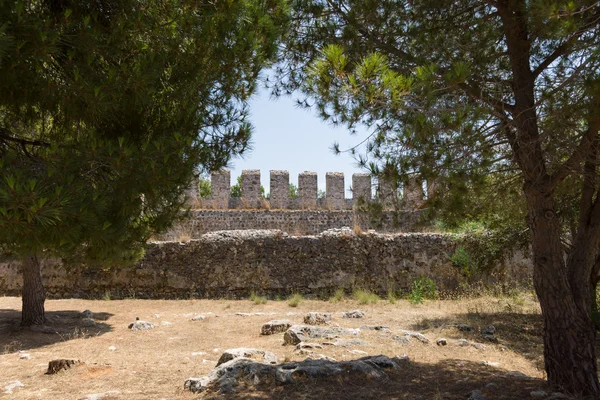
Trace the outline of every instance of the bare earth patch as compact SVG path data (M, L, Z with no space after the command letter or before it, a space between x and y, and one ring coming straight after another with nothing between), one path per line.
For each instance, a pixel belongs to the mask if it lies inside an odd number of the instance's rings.
M549 390L544 384L541 337L542 331L538 305L530 295L518 299L485 297L463 300L430 301L416 306L402 300L393 305L384 300L374 305L362 305L350 300L335 303L307 300L292 308L285 301L270 301L265 304L256 304L247 300L122 300L118 301L50 300L46 302L48 325L39 332L19 328L21 298L0 296L0 398L23 399L83 399L94 394L104 394L103 399L157 399L224 398L214 394L193 394L182 390L186 378L209 375L225 349L245 347L261 349L275 353L280 362L303 360L313 355L296 351L294 345L283 346L283 333L260 335L262 324L275 319L288 319L294 324L303 324L304 315L309 311L332 312L331 326L350 328L383 325L391 330L362 329L357 337L366 343L348 346L325 345L313 352L340 361L357 359L366 355L408 356L410 360L403 369L390 374L390 380L351 382L339 378L270 388L248 385L233 398L295 399L466 399L473 390L480 390L489 399L528 399L532 390ZM54 375L45 375L49 361L59 358L81 360L82 364ZM421 332L431 343L425 344L411 336L409 345L393 338L403 335L403 330ZM156 325L155 329L133 332L127 328L136 318ZM497 343L485 339L481 332L491 324L496 328ZM341 311L364 310L365 318L342 318ZM81 311L92 310L95 325L81 317ZM16 381L23 383L9 394L3 388ZM506 375L511 371L517 371L534 379ZM436 338L447 338L447 346L437 346ZM466 339L470 345L458 346L457 339ZM474 331L458 329L459 324L469 325ZM200 313L206 318L192 321ZM472 344L484 344L485 350Z

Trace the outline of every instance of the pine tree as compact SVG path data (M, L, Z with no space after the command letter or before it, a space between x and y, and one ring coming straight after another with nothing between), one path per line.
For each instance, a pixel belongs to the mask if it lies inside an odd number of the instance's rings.
M534 263L534 285L543 311L545 366L549 382L567 391L600 398L592 318L593 299L600 265L600 182L597 171L600 141L600 5L594 1L532 0L434 0L374 0L349 1L303 0L295 2L293 22L281 51L275 95L301 90L307 97L299 103L317 108L322 118L353 128L364 123L373 130L364 152L356 155L365 166L403 181L414 174L436 182L446 191L445 200L458 211L464 198L475 188L486 187L502 178L519 180L526 210ZM572 241L565 255L560 212L565 204L573 205Z
M0 248L23 260L23 325L44 324L44 290L40 275L41 259L57 256L84 267L130 264L142 256L144 243L151 235L164 231L181 213L185 192L197 167L201 172L222 167L230 158L245 151L252 130L247 120L247 100L254 91L257 75L274 55L277 40L285 24L286 6L282 1L263 1L119 0L0 0Z

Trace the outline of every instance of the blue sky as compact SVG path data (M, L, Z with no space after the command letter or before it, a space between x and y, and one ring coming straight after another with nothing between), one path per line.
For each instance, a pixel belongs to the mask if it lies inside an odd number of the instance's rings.
M325 172L344 172L346 190L350 187L352 174L356 172L365 172L356 166L355 160L346 152L336 156L330 148L335 141L340 143L340 149L346 149L360 142L364 135L350 135L345 127L334 127L318 118L313 110L297 108L292 98L286 97L271 99L268 90L262 88L251 102L251 121L254 126L253 147L242 159L236 158L230 164L232 185L244 169L261 169L261 183L269 193L269 170L288 170L290 174L290 182L297 185L298 172L307 171L318 172L318 188L325 191ZM346 197L352 197L347 190Z

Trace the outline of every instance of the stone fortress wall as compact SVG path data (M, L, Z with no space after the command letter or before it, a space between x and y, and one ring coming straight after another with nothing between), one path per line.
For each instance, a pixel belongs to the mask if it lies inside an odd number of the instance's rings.
M211 198L200 198L196 187L188 191L188 203L192 209L189 218L178 224L166 234L159 236L157 240L176 240L196 238L205 233L224 230L265 229L278 229L294 235L315 235L327 230L349 227L364 231L374 229L380 232L405 232L414 230L421 218L425 195L421 182L413 178L403 186L401 210L394 210L394 204L399 198L399 189L383 181L376 185L370 174L356 173L352 175L351 198L345 198L345 175L339 172L327 172L325 178L326 189L324 197L319 198L317 173L308 171L298 174L298 198L290 198L290 179L289 172L284 170L270 170L270 197L261 198L260 186L261 174L259 170L243 170L241 176L241 185L242 197L231 197L231 180L230 171L224 170L211 173ZM359 211L358 206L365 202L379 202L384 210L377 220L371 218L367 213Z
M382 234L371 232L358 234L348 228L329 230L314 236L293 236L277 230L253 230L212 232L187 242L160 242L148 243L145 256L133 266L113 269L108 265L103 268L73 267L56 260L44 260L42 279L49 298L77 297L84 298L103 298L107 292L113 298L133 297L138 298L223 298L246 298L252 291L272 296L298 293L315 296L328 296L340 288L348 292L358 288L369 290L384 296L389 291L410 291L413 281L424 276L433 279L441 292L453 292L466 283L499 284L506 288L521 286L528 283L531 275L531 262L526 251L516 249L490 267L484 275L467 277L452 262L450 256L459 244L452 235L421 233ZM19 295L22 285L19 260L8 257L0 258L0 295Z

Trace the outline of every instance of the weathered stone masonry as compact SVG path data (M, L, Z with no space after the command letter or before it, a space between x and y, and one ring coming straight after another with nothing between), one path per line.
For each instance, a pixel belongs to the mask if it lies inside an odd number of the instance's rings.
M451 236L436 234L355 234L348 228L326 232L317 236L292 237L280 231L258 231L214 232L187 243L169 242L150 243L144 258L133 267L106 271L86 268L70 270L57 261L46 261L42 271L44 283L49 297L70 297L99 298L109 291L114 298L134 296L140 298L218 297L222 296L245 297L252 291L271 295L296 293L326 295L340 287L350 291L354 288L364 288L384 295L388 290L409 289L413 280L420 276L433 277L441 291L456 289L464 279L448 258L456 246ZM481 280L512 285L528 280L531 261L516 251L492 269L493 273ZM22 284L17 260L0 261L0 295L18 295Z

